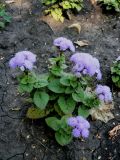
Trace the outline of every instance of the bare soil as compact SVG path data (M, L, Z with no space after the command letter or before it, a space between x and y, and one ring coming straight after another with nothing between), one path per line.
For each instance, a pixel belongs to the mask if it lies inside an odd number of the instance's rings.
M45 17L43 14L44 7L39 0L15 0L15 2L8 4L7 8L13 18L11 23L4 30L0 32L0 160L120 160L120 134L113 139L109 139L108 132L117 125L120 124L120 91L114 88L111 82L110 67L113 60L115 60L120 53L120 15L115 13L109 14L102 13L101 8L92 6L89 1L86 1L84 10L77 15L72 17L71 21L66 19L64 24L55 21L50 17ZM15 78L17 73L13 73L9 68L8 63L11 57L13 57L16 52L24 50L29 50L36 54L37 54L38 60L37 67L39 68L39 72L44 72L47 68L47 61L52 53L51 50L53 39L60 36L64 36L72 40L73 42L79 40L89 40L90 45L83 47L78 47L76 51L86 52L90 53L99 59L103 73L103 83L111 87L114 97L115 108L113 111L115 118L106 124L100 121L94 121L90 120L91 125L90 136L86 141L75 140L70 144L64 147L59 146L54 139L54 132L45 125L44 120L33 121L25 119L24 115L28 106L24 102L24 97L21 97L17 91L17 82ZM73 28L68 28L68 26L79 21L82 28L80 34Z

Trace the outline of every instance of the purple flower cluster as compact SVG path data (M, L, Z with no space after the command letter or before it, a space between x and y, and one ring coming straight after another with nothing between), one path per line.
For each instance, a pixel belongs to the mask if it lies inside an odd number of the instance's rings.
M23 51L16 53L16 54L9 62L9 66L14 69L18 67L23 71L26 69L31 70L33 69L34 65L34 64L36 61L36 55L29 51Z
M107 103L112 102L112 94L109 87L107 86L97 85L96 89L95 90L96 93L101 101L103 101Z
M75 53L75 54L71 56L70 61L74 63L73 69L73 73L74 72L76 76L80 77L82 75L80 74L87 75L91 76L91 77L95 75L98 77L96 77L99 81L102 77L102 75L100 69L100 64L98 60L98 59L95 58L90 55L91 54L85 53Z
M59 47L61 51L66 51L68 49L73 52L75 52L75 48L72 42L72 41L69 40L69 39L62 37L58 37L60 38L55 39L53 43L55 46Z
M67 123L69 126L73 128L72 133L73 136L77 138L82 136L83 138L87 138L89 135L89 130L88 130L90 127L90 125L88 121L82 117L80 116L76 116L78 117L72 117L68 118Z

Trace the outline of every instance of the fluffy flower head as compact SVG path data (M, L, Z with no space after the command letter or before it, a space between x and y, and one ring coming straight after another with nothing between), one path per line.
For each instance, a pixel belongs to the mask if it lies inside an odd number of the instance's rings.
M33 69L34 65L34 64L36 61L36 55L29 51L23 51L16 53L16 54L9 62L9 66L14 69L18 67L23 71L26 69L31 70Z
M88 75L92 77L92 76L96 75L96 77L99 81L102 77L102 75L100 69L100 65L98 59L94 58L94 57L87 53L75 53L75 54L71 56L70 61L74 63L73 69L72 69L76 76L81 76L81 74L86 75Z
M109 87L107 86L97 85L96 89L95 90L96 93L101 101L103 101L107 103L112 102L112 94Z
M80 116L76 116L78 117L72 117L68 118L67 124L71 127L72 127L73 131L72 129L72 133L73 137L77 137L75 138L82 136L83 138L87 138L89 135L89 130L88 130L90 127L90 125L88 121L82 117Z
M89 135L89 130L87 129L83 129L81 133L83 138L87 138Z
M75 127L72 131L72 135L77 138L81 136L80 130L76 128Z
M67 121L68 125L72 127L75 127L77 124L77 119L74 117L70 117Z
M72 41L69 40L69 39L62 37L58 37L60 38L55 39L53 43L55 46L59 47L61 51L66 51L68 49L73 52L75 52L75 48L72 42Z

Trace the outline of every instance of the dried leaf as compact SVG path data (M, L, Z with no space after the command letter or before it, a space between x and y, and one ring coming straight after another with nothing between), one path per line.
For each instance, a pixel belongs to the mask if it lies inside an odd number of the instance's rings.
M81 47L86 46L87 46L89 45L89 41L85 40L81 41L79 41L73 42L76 44Z
M97 119L102 121L106 123L110 120L114 118L114 116L111 112L111 109L113 109L113 103L107 104L103 103L99 108L91 109L90 112L91 115L93 120L97 120Z
M110 139L115 138L119 133L117 132L120 132L120 125L115 126L110 132L109 130L109 133Z
M18 111L22 108L18 107L14 107L16 108L11 108L12 111Z
M42 110L38 108L32 107L30 107L27 112L26 117L30 119L39 119L44 117L48 114L44 111L46 110Z
M73 19L71 17L71 12L70 14L69 9L66 13L68 17L69 20Z
M8 4L15 3L15 0L6 0L5 3Z
M76 28L79 34L80 34L81 30L81 26L80 23L75 23L71 25L67 28Z
M98 0L90 0L93 5L96 5L97 1Z

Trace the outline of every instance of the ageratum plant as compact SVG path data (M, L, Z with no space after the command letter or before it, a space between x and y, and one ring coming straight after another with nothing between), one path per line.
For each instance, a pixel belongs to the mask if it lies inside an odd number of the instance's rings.
M120 55L116 60L115 62L114 60L112 67L111 68L112 80L116 87L117 86L119 89L120 87Z
M11 22L11 16L6 12L5 5L0 3L0 29L6 28L5 27L6 24Z
M98 0L96 1L100 4L102 4L102 6L105 6L107 10L115 10L116 12L120 12L120 0Z
M112 102L112 95L109 88L110 87L99 85L96 87L94 84L94 80L99 80L102 78L102 74L101 74L99 61L91 55L87 53L75 53L75 47L71 41L63 37L58 37L60 38L55 39L53 43L57 50L56 57L48 59L50 63L47 72L48 73L38 74L35 70L36 55L28 51L23 51L16 53L14 57L9 61L9 64L12 69L16 69L17 68L21 70L21 74L18 78L19 85L18 90L23 93L28 93L32 101L32 107L28 108L26 115L27 117L32 119L45 118L45 121L49 127L51 127L55 132L55 137L57 142L61 145L66 145L72 141L73 137L78 138L88 138L90 125L86 119L90 114L91 109L95 109L100 107L100 104ZM65 51L68 50L73 53L70 59L72 69L70 72L66 63L66 56Z
M47 14L53 15L52 16L55 20L63 22L64 20L64 15L67 15L69 18L69 14L68 11L70 10L74 11L75 10L80 11L83 7L83 0L43 0L43 4L44 4L49 7L45 12Z

